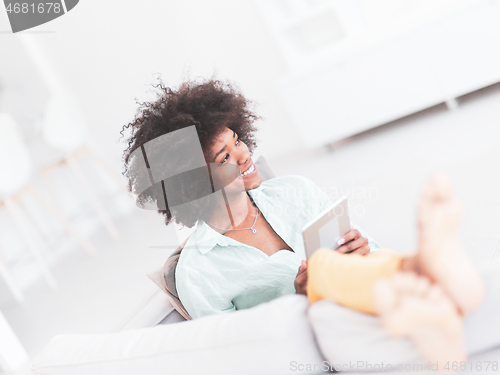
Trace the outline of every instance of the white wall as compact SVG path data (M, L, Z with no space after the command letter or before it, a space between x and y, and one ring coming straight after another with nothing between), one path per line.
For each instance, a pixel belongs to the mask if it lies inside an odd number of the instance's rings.
M124 0L107 1L85 0L66 15L32 30L31 36L40 46L66 86L71 89L82 107L89 126L90 136L118 168L123 145L117 143L121 126L131 120L136 108L134 97L144 98L155 73L160 73L165 84L177 86L184 77L211 76L215 70L219 78L232 80L238 84L246 96L259 102L258 112L267 118L260 126L259 139L263 140L258 151L270 157L286 154L301 143L275 93L274 84L286 74L286 66L267 29L253 1L192 0L182 1ZM5 14L1 13L3 29L8 29ZM14 38L18 36L6 34L0 38ZM52 33L36 33L41 31L56 31Z
M88 121L90 136L119 170L122 145L117 143L121 126L131 120L136 108L134 97L144 98L155 73L160 73L165 83L175 86L185 77L210 76L215 70L221 79L229 79L239 84L246 96L258 102L257 111L266 118L259 133L260 145L258 152L272 158L290 154L303 144L289 116L277 96L275 87L288 76L291 63L286 61L259 9L255 0L187 0L183 1L133 0L84 0L65 16L26 32L37 42L57 71L62 81L76 96ZM403 7L399 0L356 0L367 24L390 25L390 31L401 30L401 20L418 22L423 11L427 18L433 15L438 16L451 6L451 0L417 2L408 0ZM18 37L4 32L0 37L0 47ZM9 30L6 12L0 12L0 25L2 30ZM455 8L476 2L478 0L458 0L453 2ZM344 0L337 0L335 4L342 5ZM8 55L3 55L0 60L8 59Z

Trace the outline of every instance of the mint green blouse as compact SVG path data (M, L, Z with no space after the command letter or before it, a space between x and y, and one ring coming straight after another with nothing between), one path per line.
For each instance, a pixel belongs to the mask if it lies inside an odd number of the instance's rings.
M218 313L249 308L282 296L295 293L294 281L301 263L306 257L301 228L332 203L328 196L311 181L301 176L284 176L264 181L259 187L247 192L272 228L294 251L283 249L269 256L257 248L247 245L217 232L204 222L200 220L181 253L175 274L177 291L182 303L192 318ZM363 236L368 239L371 251L381 247L358 228Z

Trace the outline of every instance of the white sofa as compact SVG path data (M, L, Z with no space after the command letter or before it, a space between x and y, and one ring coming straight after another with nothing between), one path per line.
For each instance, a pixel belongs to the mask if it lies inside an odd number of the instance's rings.
M180 317L168 302L165 294L158 290L112 333L91 335L57 335L32 362L32 372L37 375L50 375L69 374L73 375L186 374L297 374L323 374L328 366L356 373L371 366L371 370L388 369L389 363L392 369L403 369L405 373L435 373L435 371L421 371L420 366L425 363L409 340L389 338L378 324L378 318L350 310L329 301L321 301L310 306L306 298L299 295L286 296L250 309L179 322ZM490 362L500 360L500 274L500 259L481 270L488 284L488 294L484 304L467 319L465 332L468 350L472 356L466 365L476 371L481 365L481 373L496 373ZM484 371L489 360L489 371Z

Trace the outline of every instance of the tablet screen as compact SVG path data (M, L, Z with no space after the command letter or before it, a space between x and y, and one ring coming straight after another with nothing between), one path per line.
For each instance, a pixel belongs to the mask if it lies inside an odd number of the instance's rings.
M335 217L329 221L325 224L319 228L319 232L320 246L325 248L336 249L338 246L337 242L341 236L339 229L339 222L338 217Z

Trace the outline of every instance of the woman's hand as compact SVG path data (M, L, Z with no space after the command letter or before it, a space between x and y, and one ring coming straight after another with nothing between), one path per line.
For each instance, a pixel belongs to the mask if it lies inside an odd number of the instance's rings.
M294 284L296 290L296 294L308 295L307 294L307 262L303 259L299 268Z
M347 233L340 239L338 243L342 246L335 250L345 254L348 253L353 253L361 255L365 255L369 253L370 249L368 245L368 239L362 237L359 231L355 229L352 229Z

